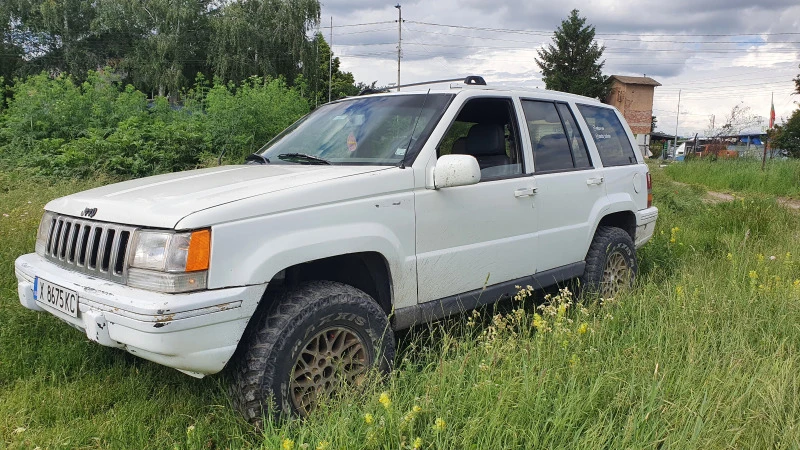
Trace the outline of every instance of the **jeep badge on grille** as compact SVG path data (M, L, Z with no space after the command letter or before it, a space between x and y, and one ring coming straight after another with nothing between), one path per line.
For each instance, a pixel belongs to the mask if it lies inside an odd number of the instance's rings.
M93 218L95 216L97 212L97 208L89 208L87 207L79 214L83 217Z

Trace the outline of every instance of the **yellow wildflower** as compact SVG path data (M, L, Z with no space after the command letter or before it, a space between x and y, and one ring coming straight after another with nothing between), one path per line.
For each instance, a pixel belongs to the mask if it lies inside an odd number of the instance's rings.
M800 288L800 279L796 279L795 281L794 279L793 286L796 288Z
M421 437L416 437L412 444L412 449L417 450L421 448L423 444L423 441Z
M371 425L373 422L374 424L374 418L372 414L368 413L364 415L364 420L366 424Z
M758 255L757 253L757 259L759 263L764 261L765 258L764 255L759 253Z
M535 312L533 320L533 325L536 329L543 332L547 325L546 321L542 319L541 315Z
M729 252L730 253L727 253L726 257L728 261L731 261L733 259L733 255Z
M379 403L381 403L385 409L389 409L391 405L391 400L389 394L385 391L380 394L379 399Z
M412 408L412 412L416 414L422 411L422 408L420 406L416 405L415 404Z
M682 286L678 285L677 287L676 285L676 293L679 297L683 297L684 291Z
M756 271L755 270L751 270L748 275L751 280L754 280L758 278L758 275Z
M680 228L678 227L673 227L670 231L670 243L675 243L677 238L677 235L680 230Z
M579 326L578 331L578 333L581 335L585 334L588 330L588 323L584 322Z
M282 442L282 446L281 446L283 450L293 450L295 445L295 443L292 439L285 438Z
M437 417L434 422L433 429L438 432L438 431L442 431L446 428L446 423L442 418L438 417Z
M329 441L320 441L317 446L316 449L317 450L328 450L330 446L330 445Z

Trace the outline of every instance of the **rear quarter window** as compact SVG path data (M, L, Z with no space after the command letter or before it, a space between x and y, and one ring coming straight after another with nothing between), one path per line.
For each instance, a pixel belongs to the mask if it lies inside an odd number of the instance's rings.
M595 143L604 167L637 164L637 159L629 139L615 111L609 108L586 105L577 105L590 130L592 138Z

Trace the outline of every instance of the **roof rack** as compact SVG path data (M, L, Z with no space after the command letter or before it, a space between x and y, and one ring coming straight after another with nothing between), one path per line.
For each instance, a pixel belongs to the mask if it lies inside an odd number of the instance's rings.
M367 95L379 93L388 93L392 89L397 89L401 88L441 83L461 81L466 85L486 85L486 83L482 76L467 76L463 78L454 78L450 79L436 80L414 83L397 86L374 88L367 88L362 90L358 95Z

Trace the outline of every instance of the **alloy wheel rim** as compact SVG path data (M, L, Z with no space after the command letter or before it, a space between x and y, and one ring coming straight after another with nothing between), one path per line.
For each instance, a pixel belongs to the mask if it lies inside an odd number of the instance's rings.
M608 256L605 267L601 284L601 295L605 298L610 298L615 296L624 288L630 286L631 280L631 271L625 258L620 252L616 251Z
M332 397L343 384L358 385L363 381L368 368L368 358L366 348L361 339L351 330L340 327L333 327L320 332L308 341L295 362L289 388L290 397L296 410L305 415L314 409L322 400Z

